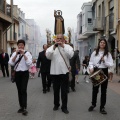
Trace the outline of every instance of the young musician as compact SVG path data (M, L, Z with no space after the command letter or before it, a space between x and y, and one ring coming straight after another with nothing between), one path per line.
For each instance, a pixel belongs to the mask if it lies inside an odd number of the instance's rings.
M92 53L89 63L89 68L91 75L94 71L94 66L98 66L97 67L102 69L105 75L108 77L108 67L114 66L113 65L113 60L111 55L108 51L108 46L107 42L105 38L101 38L98 43L98 46L96 50ZM107 114L106 110L105 109L106 99L107 87L108 83L108 79L100 85L96 86L93 86L92 93L92 104L89 108L88 111L94 111L92 110L96 107L97 97L99 86L101 86L101 94L100 109L100 113L103 114Z
M16 51L16 52L13 53L9 61L9 64L12 66L14 66L14 70L16 71L15 74L15 79L16 85L18 92L18 96L20 108L18 111L18 113L23 113L21 114L26 115L28 114L27 109L27 88L29 76L29 67L32 63L32 57L30 53L31 52L25 51L25 41L21 39L22 40L18 40L17 44L18 48Z

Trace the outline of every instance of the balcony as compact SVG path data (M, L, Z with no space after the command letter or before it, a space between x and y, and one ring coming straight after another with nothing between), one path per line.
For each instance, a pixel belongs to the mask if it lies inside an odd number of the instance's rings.
M93 23L86 23L86 24L82 26L82 35L88 37L95 34L96 33L98 33L98 31L93 31Z
M78 42L80 40L84 40L88 38L87 36L82 36L84 35L80 34L77 36Z
M15 32L13 32L13 39L8 40L7 42L10 44L16 44L17 42L17 33Z
M93 31L103 31L104 30L104 26L105 22L103 21L105 21L103 17L97 17L97 18L93 20Z
M15 41L17 41L17 33L15 32L14 31L13 36Z
M109 15L109 30L112 31L114 30L114 13L113 13Z
M113 13L109 14L109 15L105 17L105 31L107 28L110 32L114 31L114 13Z
M7 28L11 25L9 24L12 24L12 13L11 15L12 7L14 5L10 5L6 3L6 0L0 0L0 22L2 22L3 26L3 30L7 30L5 29ZM11 1L12 1L13 0L11 0Z
M26 34L21 35L23 36L22 39L24 40L28 40L28 35Z

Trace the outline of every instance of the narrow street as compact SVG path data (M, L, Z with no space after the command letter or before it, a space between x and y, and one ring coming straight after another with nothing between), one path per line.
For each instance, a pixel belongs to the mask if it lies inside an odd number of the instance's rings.
M109 83L108 93L107 96L107 100L106 109L108 113L107 115L103 115L99 113L99 106L100 98L98 95L98 101L97 106L93 112L88 112L88 108L91 104L91 101L92 87L91 83L85 83L81 74L79 78L80 79L79 84L76 84L76 92L74 92L70 91L69 95L68 104L68 109L70 113L67 115L62 112L60 107L58 111L53 111L53 91L51 86L51 91L45 94L43 94L42 89L41 78L36 77L35 79L31 79L29 80L28 89L28 116L24 116L16 111L19 109L17 93L16 87L14 83L11 83L10 78L4 78L0 77L0 120L89 120L120 120L120 116L119 112L120 108L120 83L118 83L118 79L119 77L114 76L114 81L111 83Z

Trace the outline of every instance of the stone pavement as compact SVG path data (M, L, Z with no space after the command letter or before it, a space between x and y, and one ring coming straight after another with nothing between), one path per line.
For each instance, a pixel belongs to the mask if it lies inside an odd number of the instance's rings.
M41 78L30 79L29 81L28 88L28 112L29 112L28 116L24 116L20 114L17 113L18 108L19 109L17 92L16 88L15 83L11 83L10 78L6 78L0 77L0 120L120 120L120 113L119 115L120 107L120 83L118 83L119 77L120 76L114 76L114 79L112 83L109 82L108 90L107 95L107 100L106 109L108 113L107 115L103 115L99 113L100 95L99 93L98 97L98 101L97 106L93 112L88 112L88 108L91 104L91 101L92 87L91 83L85 83L85 82L82 75L79 76L80 82L80 83L76 85L76 92L69 91L71 92L68 95L68 109L70 113L67 115L62 112L60 107L58 111L53 111L53 92L52 87L50 92L45 94L42 93L42 89Z

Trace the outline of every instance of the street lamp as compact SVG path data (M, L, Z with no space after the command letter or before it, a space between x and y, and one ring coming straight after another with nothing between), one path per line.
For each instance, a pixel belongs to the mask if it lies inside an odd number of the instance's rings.
M47 44L50 44L51 42L51 32L47 27L46 29L46 34L47 40Z
M71 28L69 26L68 28L67 31L68 29L68 34L69 42L67 43L71 43Z

